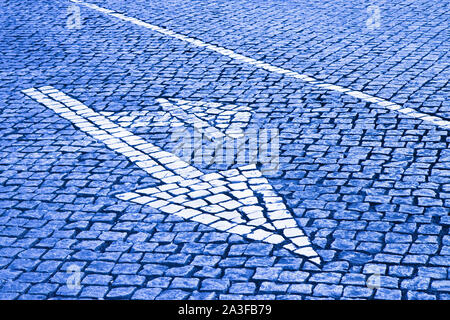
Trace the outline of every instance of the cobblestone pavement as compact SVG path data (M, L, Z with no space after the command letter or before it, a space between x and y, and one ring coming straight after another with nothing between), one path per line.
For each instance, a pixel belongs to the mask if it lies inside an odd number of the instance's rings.
M450 299L450 172L448 31L449 5L446 1L406 0L384 1L303 0L283 1L216 0L88 1L88 5L66 1L0 0L0 76L0 299L121 299ZM98 128L117 128L130 137L126 145L138 150L171 151L170 127L179 121L166 116L178 112L174 106L181 100L219 108L217 113L234 110L233 116L249 127L276 127L280 132L279 170L266 173L260 178L253 167L233 171L234 166L223 164L195 164L190 172L207 183L243 183L249 188L229 197L220 190L220 200L196 189L195 203L186 204L182 193L192 185L182 183L186 173L177 166L171 166L175 175L156 175L146 161L153 161L114 144L108 136L93 129L76 114L81 109ZM246 220L252 222L266 217L271 205L282 206L297 225L304 245L311 250L298 252L284 243L236 229L223 231L205 214L196 220L175 206L180 203L190 208L227 200L227 211L243 203L249 206L266 200L265 214ZM194 126L202 122L227 132L229 119L205 117L208 121L188 118ZM250 187L254 178L270 189L270 196ZM155 190L173 206L154 204ZM39 95L46 94L57 100L63 95L73 98L49 103ZM377 24L371 19L368 8L381 14ZM227 217L240 225L242 216ZM232 109L219 109L224 105L233 105ZM270 202L265 197L277 198L277 202ZM76 24L79 9L81 25ZM212 136L222 131L208 131Z

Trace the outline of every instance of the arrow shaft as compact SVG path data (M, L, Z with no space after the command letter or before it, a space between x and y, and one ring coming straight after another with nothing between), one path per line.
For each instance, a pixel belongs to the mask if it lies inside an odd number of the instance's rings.
M52 87L48 86L37 89L33 88L22 91L27 95L44 105L72 123L82 131L102 142L112 150L123 155L154 178L165 183L172 183L199 177L203 175L201 171L183 161L175 155L164 151L160 148L135 135L121 126L117 125L104 116L96 112L79 101L72 98Z

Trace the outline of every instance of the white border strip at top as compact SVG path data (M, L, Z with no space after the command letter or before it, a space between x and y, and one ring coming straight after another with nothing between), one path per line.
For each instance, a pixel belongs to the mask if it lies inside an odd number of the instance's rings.
M407 115L410 117L422 120L441 127L445 129L450 129L450 121L444 119L439 117L419 112L413 109L403 107L395 103L358 91L327 83L316 79L307 75L272 65L237 53L231 50L218 46L204 42L200 40L182 35L168 29L157 26L143 21L136 18L130 17L112 10L100 7L94 4L87 3L79 0L68 0L70 1L124 21L126 21L174 38L187 42L198 47L204 47L220 54L247 64L252 65L265 70L271 72L291 77L305 81L323 89L340 92L349 95L367 102L371 102L388 109L394 111Z

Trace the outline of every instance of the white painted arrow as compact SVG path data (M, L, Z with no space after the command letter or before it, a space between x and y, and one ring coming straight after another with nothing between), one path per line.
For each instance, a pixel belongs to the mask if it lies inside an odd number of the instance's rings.
M150 206L168 214L172 214L207 225L218 230L240 235L250 239L279 245L319 265L320 258L311 245L309 240L297 224L291 213L269 183L257 169L255 164L216 173L205 174L171 153L167 152L137 136L81 103L50 86L37 89L33 88L21 91L44 105L72 123L82 131L102 142L111 149L123 155L154 178L161 182L160 186L142 189L118 195L119 199ZM158 100L171 112L179 113L176 116L182 118L187 116L178 112L169 100ZM198 117L188 119L193 126L202 120Z

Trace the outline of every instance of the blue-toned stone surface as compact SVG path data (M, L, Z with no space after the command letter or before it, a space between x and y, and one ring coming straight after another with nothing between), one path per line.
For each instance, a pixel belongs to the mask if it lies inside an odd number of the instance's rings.
M0 299L375 299L450 300L450 139L449 130L329 89L248 65L213 51L80 7L81 27L68 28L68 1L7 0L2 2L0 77ZM153 1L86 0L96 4L252 58L354 90L358 90L443 119L450 120L448 56L448 10L446 1L409 0L371 1L382 10L379 28L367 28L367 4L357 0L277 1L223 0L208 2L197 0ZM158 182L124 157L74 127L70 122L20 92L27 88L51 85L99 112L162 111L156 100L160 97L234 104L251 107L250 127L276 127L280 133L280 170L265 176L287 205L321 257L319 266L276 245L248 240L141 205L117 199L116 194L157 186ZM129 130L166 150L172 143L166 127L131 127ZM215 172L223 165L196 165L200 170Z

